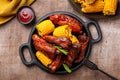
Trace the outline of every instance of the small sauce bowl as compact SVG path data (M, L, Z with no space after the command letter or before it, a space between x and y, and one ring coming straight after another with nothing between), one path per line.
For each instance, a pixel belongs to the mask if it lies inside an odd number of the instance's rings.
M29 6L23 6L19 8L17 12L17 20L22 24L27 25L31 24L35 22L35 13L33 9Z

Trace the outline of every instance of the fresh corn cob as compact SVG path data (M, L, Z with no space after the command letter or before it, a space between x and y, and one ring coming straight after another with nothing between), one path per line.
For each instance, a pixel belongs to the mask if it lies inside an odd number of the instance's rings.
M51 59L50 59L41 52L39 51L36 52L36 57L37 57L39 61L40 59L40 61L44 66L48 67L50 63L51 65L52 61Z
M70 38L70 39L72 42L73 43L79 43L79 41L76 36L72 35Z
M36 29L37 29L39 35L41 36L52 33L54 30L55 26L52 22L51 20L45 20L36 25Z
M93 4L96 0L86 0L84 1L88 4Z
M104 7L104 1L102 0L96 0L98 1L94 1L96 2L92 4L87 4L85 1L82 5L81 11L85 13L91 13L102 12Z
M54 36L67 37L69 38L72 34L71 35L71 30L69 26L67 25L62 25L64 26L59 26L56 28L55 29L53 33L53 37Z
M118 1L119 0L104 0L105 4L104 6L103 13L105 15L115 15L117 7Z

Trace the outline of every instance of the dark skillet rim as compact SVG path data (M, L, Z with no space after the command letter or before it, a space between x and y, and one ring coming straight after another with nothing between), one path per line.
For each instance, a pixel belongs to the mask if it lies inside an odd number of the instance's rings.
M87 33L87 35L90 36L89 32L86 30L86 25L85 25L85 22L77 16L76 15L69 12L66 12L66 11L55 11L55 12L51 12L51 13L49 13L40 18L34 26L32 29L29 36L28 43L30 45L30 49L32 49L32 45L31 44L32 44L32 36L35 30L35 28L38 23L40 23L42 21L48 18L50 16L54 14L65 14L65 15L68 15L78 20L78 21L82 23ZM72 71L73 72L80 68L81 66L84 65L84 62L85 62L86 58L88 58L90 54L91 51L92 45L91 41L89 42L87 50L86 50L86 55L85 58L76 67L73 68L71 68ZM40 62L37 61L37 59L35 59L35 64L42 69L47 72L50 73L49 69L43 66ZM66 74L67 72L66 71L56 71L54 74ZM32 50L32 53L34 54ZM35 55L34 55L35 56ZM35 58L35 57L34 57Z

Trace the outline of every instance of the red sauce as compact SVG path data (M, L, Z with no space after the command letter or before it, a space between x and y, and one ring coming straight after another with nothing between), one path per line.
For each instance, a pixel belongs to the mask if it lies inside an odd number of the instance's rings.
M23 8L19 11L18 16L18 17L21 23L25 24L29 23L34 19L34 15L33 11L29 8Z

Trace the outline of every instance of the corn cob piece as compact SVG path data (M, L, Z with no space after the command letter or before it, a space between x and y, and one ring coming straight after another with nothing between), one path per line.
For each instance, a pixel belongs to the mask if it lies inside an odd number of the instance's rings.
M69 26L67 25L62 25L64 26L59 26L56 28L55 29L53 33L53 37L54 36L67 37L69 38L72 34L71 35L71 30Z
M70 38L70 39L72 42L73 43L79 43L79 41L76 36L72 35Z
M52 62L52 60L50 59L41 52L39 51L36 52L36 57L37 57L39 61L40 59L40 61L44 66L48 67Z
M117 7L118 1L119 0L104 0L105 4L104 6L103 13L105 15L115 15Z
M51 20L45 20L36 25L36 29L37 29L39 35L41 36L52 33L54 30L55 26L52 22Z
M82 5L81 11L85 13L91 13L102 12L104 7L104 1L102 0L96 0L98 1L94 1L96 2L92 4L87 4L85 1Z
M93 4L96 0L86 0L84 1L88 4Z

